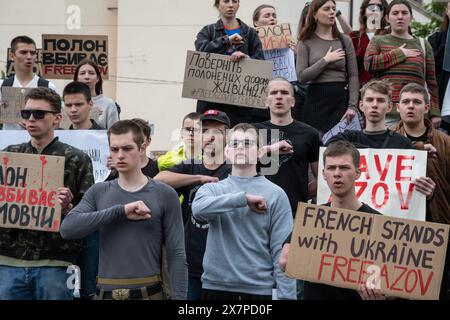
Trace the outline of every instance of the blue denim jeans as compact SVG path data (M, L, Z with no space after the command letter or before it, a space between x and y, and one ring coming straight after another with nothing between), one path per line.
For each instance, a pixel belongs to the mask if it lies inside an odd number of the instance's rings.
M197 277L193 277L189 276L188 279L188 285L187 300L201 300L202 298L202 285L201 278Z
M73 300L73 290L68 288L67 281L69 275L66 267L20 267L0 266L0 300Z
M82 251L78 257L77 264L80 268L81 277L80 284L81 288L80 293L80 298L84 300L91 300L95 294L96 286L96 279L98 274L99 254L99 232L97 231L83 239L83 244Z

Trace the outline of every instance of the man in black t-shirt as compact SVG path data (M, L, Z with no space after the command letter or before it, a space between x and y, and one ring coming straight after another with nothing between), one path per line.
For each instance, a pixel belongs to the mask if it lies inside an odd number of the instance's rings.
M200 119L202 127L202 143L203 157L202 161L195 159L189 159L184 162L158 174L155 178L168 184L174 188L185 197L182 206L183 219L185 223L185 235L186 255L188 266L189 279L187 300L199 300L202 296L202 289L201 278L203 271L202 263L205 250L208 230L209 226L206 222L197 220L192 216L191 205L199 188L206 183L213 183L227 178L231 171L231 165L225 163L224 149L226 144L226 130L230 128L230 121L228 117L224 112L216 110L209 110L204 113Z
M330 144L325 151L323 157L324 164L323 175L332 193L332 202L324 205L332 207L374 214L381 214L365 204L357 200L355 193L355 182L359 177L361 173L359 167L360 155L357 149L347 141L340 140ZM329 285L304 281L304 300L350 300L373 299L384 299L386 298L378 289L370 289L363 285L359 291L349 289L334 287ZM279 263L282 270L284 271L286 266L291 239L291 235L285 241Z
M412 149L413 147L410 141L405 137L386 128L385 121L386 114L392 110L391 93L390 85L384 81L378 80L372 80L364 85L360 90L361 94L360 109L364 114L366 121L366 127L363 131L349 130L338 134L327 141L326 145L338 140L346 140L350 142L358 148L407 149Z
M292 118L291 110L295 105L294 91L291 83L282 78L275 78L268 83L266 105L270 111L270 120L265 122L255 124L265 146L261 148L263 153L260 157L261 164L260 173L272 182L278 185L287 193L293 214L295 215L298 202L306 202L316 194L317 186L316 180L318 167L319 148L321 144L318 130ZM308 172L309 166L314 177L312 181L308 184Z

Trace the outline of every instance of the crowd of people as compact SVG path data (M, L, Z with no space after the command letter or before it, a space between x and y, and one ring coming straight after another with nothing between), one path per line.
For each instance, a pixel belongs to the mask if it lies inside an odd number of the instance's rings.
M181 144L156 159L148 158L146 151L151 142L149 122L139 118L119 120L120 107L113 100L103 95L101 73L94 61L84 60L77 65L73 81L65 86L61 98L53 84L33 73L37 44L28 36L18 36L11 41L12 58L15 64L15 75L0 82L1 87L33 88L26 96L20 123L4 124L3 130L26 129L31 141L6 147L6 152L64 156L64 186L57 190L63 217L59 233L0 227L0 300L70 300L74 298L74 288L68 285L67 267L79 266L81 278L80 299L110 300L138 299L215 300L325 299L391 299L379 291L362 284L357 291L288 278L284 273L289 254L292 230L298 202L316 202L318 174L323 176L333 196L327 206L375 214L380 213L355 197L355 182L361 174L359 148L417 149L427 151L427 173L414 181L416 190L427 198L426 221L450 225L450 138L447 134L450 126L449 54L446 50L450 11L449 3L441 30L425 41L411 34L412 8L407 0L364 0L361 6L359 30L353 31L332 0L314 0L306 5L301 15L296 40L289 44L296 57L297 82L275 77L267 86L264 109L197 101L197 110L183 117L180 130ZM220 19L201 29L195 41L195 50L231 56L233 62L245 59L266 59L256 30L237 18L240 0L214 0ZM70 130L106 130L110 149L108 164L112 174L105 181L94 183L91 159L80 150L59 141L54 132L61 127L63 110L70 121ZM318 172L322 136L341 121L351 122L356 117L364 124L362 131L345 131L328 140L323 158L323 172ZM263 4L254 10L253 27L278 24L275 6ZM449 299L450 257L446 254L440 299ZM98 117L93 117L93 108L98 109Z

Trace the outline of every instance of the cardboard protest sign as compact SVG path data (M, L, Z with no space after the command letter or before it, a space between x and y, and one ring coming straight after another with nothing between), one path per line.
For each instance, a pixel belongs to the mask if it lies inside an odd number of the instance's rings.
M8 77L15 75L15 64L13 60L11 58L12 55L11 48L7 48L7 53L6 75ZM36 75L41 76L42 74L42 49L37 49L36 52L36 58L35 63L33 67L33 71Z
M61 208L57 198L57 188L64 186L64 166L65 158L54 156L4 152L0 152L0 227L7 228L13 228L54 232L58 232L61 224Z
M383 214L395 217L423 221L425 221L426 211L426 196L418 192L415 187L414 180L422 176L426 176L427 152L410 149L369 149L358 149L361 157L360 163L361 175L355 184L356 195L359 200L367 204ZM323 167L323 153L326 148L321 147L319 157L318 182L317 203L323 204L329 202L330 198L331 192L322 174Z
M20 110L24 107L25 103L25 97L31 88L2 87L1 87L0 115L0 123L17 123L21 121L21 117Z
M307 281L356 290L360 284L371 284L388 296L410 299L438 299L443 273L450 226L440 224L407 220L335 208L299 203L295 220L286 270L288 276Z
M105 80L109 79L108 50L108 37L96 35L66 35L42 34L43 54L42 53L43 77L50 79L73 79L76 67L81 60L87 58L93 61L99 66L102 77Z
M333 137L340 133L342 133L347 130L350 130L361 131L361 126L358 115L355 115L355 117L353 117L352 121L349 122L345 119L342 120L322 136L322 141L325 145L331 137Z
M267 51L263 51L265 60L271 60L273 63L273 70L272 77L273 79L278 78L284 78L290 82L297 81L297 78L295 66L295 58L294 53L289 47L284 49L276 49Z
M268 50L288 48L292 39L292 35L290 26L287 22L279 25L273 25L258 27L256 29L262 44L263 49L264 51Z
M69 144L85 152L91 159L93 167L94 179L96 183L104 181L109 176L110 171L107 167L107 161L109 154L109 145L106 130L55 130L55 134L59 139L59 141ZM10 145L23 143L30 140L28 132L24 130L0 130L0 151Z
M264 103L267 86L272 77L272 63L268 61L264 61L247 58L233 64L229 56L202 52L188 51L187 55L182 97L226 104L259 108L265 108Z

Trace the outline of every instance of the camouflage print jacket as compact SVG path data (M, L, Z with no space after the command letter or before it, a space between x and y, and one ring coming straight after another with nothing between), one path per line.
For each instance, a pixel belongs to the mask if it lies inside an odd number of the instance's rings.
M63 240L59 232L46 232L7 228L0 228L0 255L23 260L57 260L74 263L77 256L81 250L81 240ZM41 154L59 156L65 156L64 181L64 186L69 188L73 195L72 205L76 205L81 200L84 194L94 183L92 163L89 157L80 150L69 145L58 141L57 136L49 145L45 147ZM7 147L4 151L21 153L38 154L38 151L29 142L18 145L14 145Z

